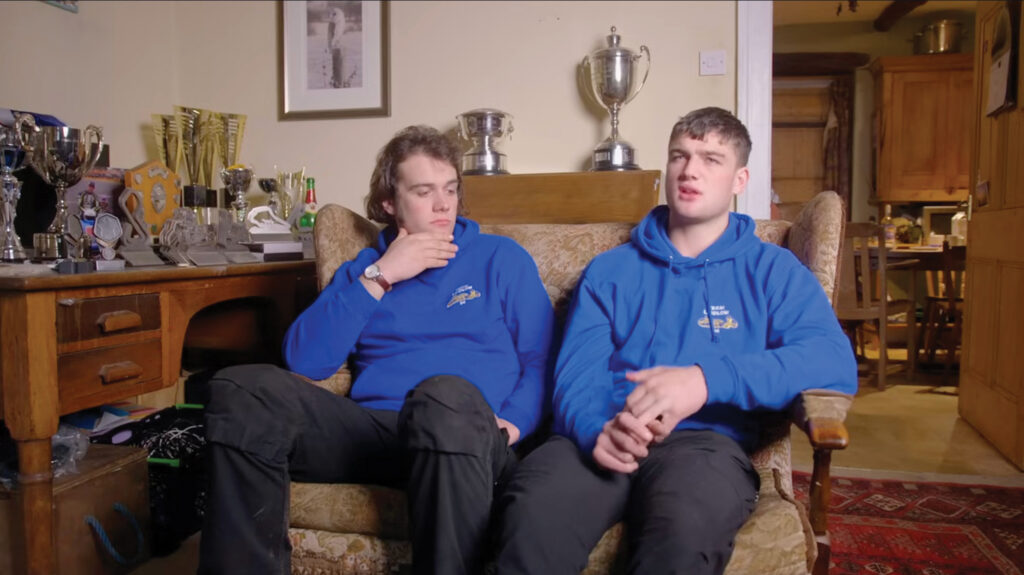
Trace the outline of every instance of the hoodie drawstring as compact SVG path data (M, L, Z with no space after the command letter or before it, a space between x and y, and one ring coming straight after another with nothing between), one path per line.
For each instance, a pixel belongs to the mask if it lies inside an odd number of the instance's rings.
M704 293L705 313L709 323L708 326L711 337L711 341L717 343L718 339L714 324L714 319L711 313L710 294L707 274L709 259L705 259L702 266L702 277L704 289Z

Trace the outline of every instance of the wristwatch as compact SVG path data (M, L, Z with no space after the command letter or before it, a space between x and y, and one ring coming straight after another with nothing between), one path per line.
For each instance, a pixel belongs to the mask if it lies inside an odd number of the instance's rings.
M363 276L367 279L375 282L383 288L385 292L389 292L392 286L382 274L377 264L371 264L364 269Z

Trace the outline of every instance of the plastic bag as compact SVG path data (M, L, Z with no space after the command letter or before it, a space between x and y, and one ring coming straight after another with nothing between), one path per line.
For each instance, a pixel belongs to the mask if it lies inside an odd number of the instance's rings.
M51 439L51 466L54 479L77 472L77 462L81 461L85 456L89 446L89 439L78 428L61 422L56 433Z
M89 438L77 428L67 424L61 423L56 434L51 439L51 468L54 479L77 472L77 463L85 457L89 444ZM18 470L18 463L15 445L5 427L0 432L0 486L9 490L13 488L17 480Z

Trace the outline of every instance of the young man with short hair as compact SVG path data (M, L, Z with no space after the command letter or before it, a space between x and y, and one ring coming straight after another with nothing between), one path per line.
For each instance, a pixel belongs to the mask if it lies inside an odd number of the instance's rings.
M688 575L722 573L731 556L734 537L755 507L760 481L748 457L759 431L752 411L785 409L803 389L824 387L853 394L857 385L854 356L818 281L790 251L758 240L751 217L729 212L733 197L743 192L750 177L746 165L751 143L746 128L731 113L718 108L705 108L689 113L674 126L670 139L665 181L666 205L656 207L631 233L631 241L596 257L585 270L576 291L556 367L554 406L556 436L528 456L518 467L498 503L503 513L498 560L498 574L579 574L604 531L620 520L626 521L630 573L684 573Z
M366 204L369 217L386 224L375 244L338 268L329 284L289 328L282 348L291 373L269 365L230 367L213 376L206 419L211 478L206 521L201 538L200 573L290 574L290 546L287 538L289 481L383 484L407 489L414 573L475 574L481 570L494 491L516 462L511 445L537 428L548 393L546 379L553 318L551 305L532 257L511 239L480 233L478 224L461 216L462 194L458 148L435 129L415 125L398 133L379 153ZM354 378L349 398L336 395L299 378L325 379L349 360Z

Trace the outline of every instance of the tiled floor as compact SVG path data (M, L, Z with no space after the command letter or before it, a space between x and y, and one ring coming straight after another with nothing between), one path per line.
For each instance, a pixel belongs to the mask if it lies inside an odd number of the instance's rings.
M851 440L849 448L833 454L833 468L836 475L853 470L865 470L947 474L995 477L1012 484L1024 485L1024 474L1001 455L957 414L957 387L940 385L948 381L941 376L923 373L910 383L903 374L890 375L890 387L879 392L873 378L862 379L859 392L846 421ZM176 575L196 572L199 535L194 535L172 556L151 560L135 571L133 575ZM811 470L812 453L805 436L794 429L793 456L794 468Z

